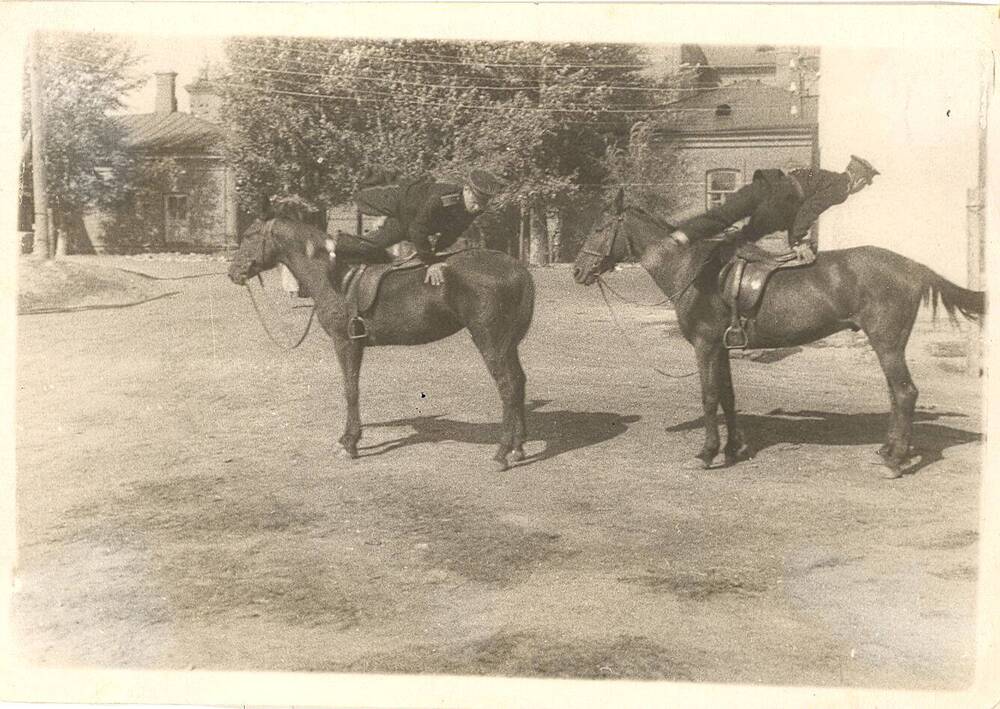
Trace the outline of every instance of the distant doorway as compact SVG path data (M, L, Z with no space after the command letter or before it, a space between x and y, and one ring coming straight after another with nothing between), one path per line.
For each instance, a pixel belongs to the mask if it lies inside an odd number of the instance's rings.
M164 195L165 233L165 242L170 243L185 243L190 242L189 210L188 195L184 194L174 193Z

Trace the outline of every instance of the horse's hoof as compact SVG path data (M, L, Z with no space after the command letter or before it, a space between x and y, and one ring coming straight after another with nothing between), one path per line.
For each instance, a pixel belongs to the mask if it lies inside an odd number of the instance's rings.
M725 453L725 465L730 466L752 459L753 454L749 446L743 444L738 450L733 453Z
M524 460L526 456L525 452L522 448L518 448L513 450L510 456L514 462L520 462Z
M509 465L506 459L494 459L492 462L492 471L496 473L501 473L506 471L509 469Z
M711 468L713 458L709 458L707 459L699 455L694 458L689 465L684 467L690 470L703 470Z
M876 454L880 457L884 459L888 457L891 450L891 444L885 443L877 449Z
M357 451L342 446L338 446L335 452L336 457L343 459L349 460L356 459L358 456Z
M899 479L903 474L901 465L897 463L886 463L881 476L884 479Z

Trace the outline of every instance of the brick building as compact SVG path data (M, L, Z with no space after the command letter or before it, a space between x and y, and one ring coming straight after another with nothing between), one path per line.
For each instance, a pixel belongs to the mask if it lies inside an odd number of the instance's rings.
M672 149L676 164L668 186L676 212L671 216L675 221L693 215L725 200L726 196L749 182L755 170L765 168L789 169L817 164L817 100L818 52L810 50L768 47L700 47L685 44L679 51L681 64L697 68L696 77L685 96L671 105L680 109L671 123L656 130L651 140L653 146Z

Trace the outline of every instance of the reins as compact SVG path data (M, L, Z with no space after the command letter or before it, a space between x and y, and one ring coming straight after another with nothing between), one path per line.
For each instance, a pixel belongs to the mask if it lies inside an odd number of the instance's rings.
M302 334L296 342L290 346L286 345L278 340L267 326L265 320L248 283L245 283L245 288L258 319L263 329L269 338L274 344L287 351L293 350L300 346L307 336L310 330L315 314L316 306L314 302L311 308L309 318ZM263 251L265 240L271 237L274 226L274 220L270 219L264 225L264 240L262 240L261 249ZM263 290L264 284L262 275L258 273L257 278Z
M644 359L639 349L625 330L607 296L608 291L623 302L637 307L657 307L670 302L676 303L698 279L711 258L710 252L682 288L660 301L648 305L632 301L619 293L598 274L596 278L602 297L613 321L620 334L640 362ZM602 258L609 256L614 248L614 242L618 237L621 224L624 218L624 214L620 214L616 219L615 229L604 253L584 249L586 253ZM669 373L651 364L647 365L660 375L673 379L679 379L686 378L698 373L697 370L682 374ZM629 256L634 256L634 251L629 236L625 235L626 246Z
M310 330L315 314L315 304L311 307L309 318L303 333L295 343L290 346L286 345L278 340L267 326L262 313L248 284L244 284L249 297L262 328L273 343L285 350L290 351L298 347L306 338Z
M640 362L644 359L638 348L620 322L606 294L605 289L607 286L603 279L598 278L597 281L603 299L614 323L622 337L633 351L633 353ZM651 369L662 376L673 379L679 379L686 378L698 373L697 370L683 374L673 374L665 371L650 363L647 363Z

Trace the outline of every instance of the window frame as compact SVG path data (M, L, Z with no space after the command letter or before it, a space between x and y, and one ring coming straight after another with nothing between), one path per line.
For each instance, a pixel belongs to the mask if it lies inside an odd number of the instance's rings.
M711 209L724 203L728 195L732 194L739 190L742 186L741 171L734 168L716 168L711 170L706 171L705 182L705 201L706 209ZM721 175L731 175L733 178L733 187L731 190L725 189L718 189L713 187L713 178Z
M164 194L164 214L168 222L177 223L188 223L190 215L190 206L189 195L186 193L173 192ZM172 203L179 203L183 205L183 216L178 216L180 211L176 207L172 210Z

